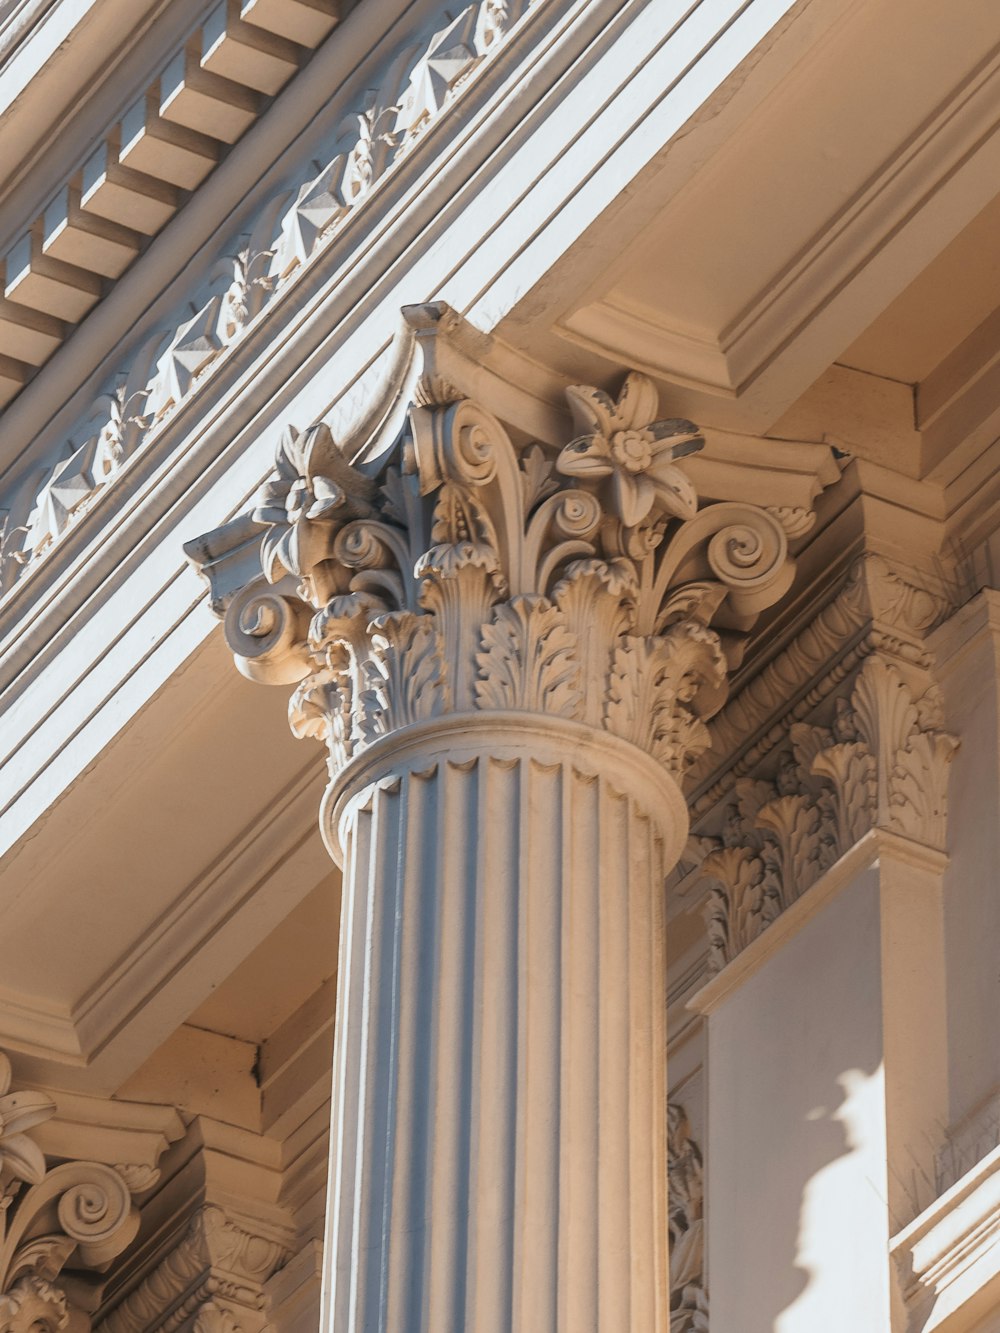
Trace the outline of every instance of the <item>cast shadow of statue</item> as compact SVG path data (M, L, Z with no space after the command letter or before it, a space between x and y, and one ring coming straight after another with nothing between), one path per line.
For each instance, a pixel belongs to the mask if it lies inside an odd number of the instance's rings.
M789 1069L781 1117L790 1128L773 1160L761 1160L756 1181L744 1177L739 1187L760 1191L750 1195L761 1199L759 1226L741 1245L740 1298L724 1309L717 1306L710 1249L708 1290L711 1327L719 1333L845 1333L885 1333L887 1318L869 1294L884 1285L884 1267L887 1262L885 1160L882 1136L882 1069L879 1061L851 1066L820 1091L816 1081ZM724 1195L713 1189L712 1206L724 1203Z

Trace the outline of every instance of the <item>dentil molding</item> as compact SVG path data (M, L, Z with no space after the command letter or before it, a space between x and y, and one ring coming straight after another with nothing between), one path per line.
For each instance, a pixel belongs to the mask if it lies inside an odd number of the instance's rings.
M329 159L316 174L317 162L305 164L296 183L262 204L257 221L219 256L205 290L193 291L172 325L151 334L129 359L129 365L96 401L59 458L17 479L0 498L0 593L6 591L50 552L65 533L105 494L131 458L154 441L165 420L204 383L271 305L288 290L380 183L407 155L528 9L530 0L478 0L452 17L444 13L435 31L409 34L374 73L362 103L346 107ZM98 176L120 190L136 174L114 162L101 167ZM136 104L140 132L149 116L160 126L163 119L145 97ZM326 0L314 10L324 31L335 22L335 7ZM186 48L170 66L181 65L198 61ZM194 69L188 77L204 80L206 72ZM132 132L117 126L119 138Z

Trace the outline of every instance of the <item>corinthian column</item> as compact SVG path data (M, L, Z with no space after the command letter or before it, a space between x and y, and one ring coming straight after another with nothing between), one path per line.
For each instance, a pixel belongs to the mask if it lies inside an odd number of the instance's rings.
M276 472L253 513L263 579L231 599L226 630L241 669L256 680L298 681L289 712L295 733L320 738L329 748L330 782L322 811L323 837L344 875L327 1254L327 1329L335 1333L668 1333L664 881L688 835L680 775L708 742L704 721L724 700L727 665L757 613L786 590L791 577L784 531L775 516L739 503L700 504L679 460L702 445L690 422L659 421L654 386L633 373L616 401L593 389L571 388L568 444L517 449L497 419L438 380L425 385L402 438L376 463L352 466L323 425L283 437Z

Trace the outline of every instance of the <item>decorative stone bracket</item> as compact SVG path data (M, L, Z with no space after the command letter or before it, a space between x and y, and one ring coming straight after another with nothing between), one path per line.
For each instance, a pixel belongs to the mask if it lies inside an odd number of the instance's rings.
M288 1257L288 1251L275 1238L248 1232L216 1205L204 1205L196 1211L178 1245L99 1323L97 1333L140 1333L153 1326L167 1331L182 1328L198 1333L263 1333L269 1327L264 1284Z

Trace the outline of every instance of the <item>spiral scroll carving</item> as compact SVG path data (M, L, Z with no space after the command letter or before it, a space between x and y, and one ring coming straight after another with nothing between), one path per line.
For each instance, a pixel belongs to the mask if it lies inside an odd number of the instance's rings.
M128 1187L114 1169L94 1164L86 1179L68 1187L58 1200L57 1215L65 1235L76 1242L80 1256L87 1265L96 1266L108 1261L121 1251L121 1235L137 1224Z
M235 655L241 672L250 678L265 683L283 684L297 681L309 669L309 659L301 648L308 619L300 603L258 585L236 599L228 609L225 624L227 640Z
M64 1268L103 1268L126 1248L137 1232L139 1219L128 1184L116 1168L95 1162L65 1161L51 1167L30 1132L56 1112L56 1105L43 1093L24 1090L9 1091L12 1073L8 1057L0 1051L0 1333L57 1333L75 1316L57 1279Z

